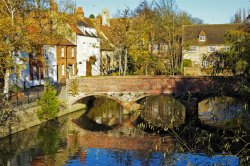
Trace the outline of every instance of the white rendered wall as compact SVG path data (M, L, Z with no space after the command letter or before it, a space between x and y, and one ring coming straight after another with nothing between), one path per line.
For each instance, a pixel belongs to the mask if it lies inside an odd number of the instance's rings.
M78 35L77 38L77 60L78 76L86 76L86 61L88 61L90 57L91 56L95 56L97 60L93 66L92 64L92 74L93 76L100 75L101 71L100 70L100 43L98 38L83 36Z
M56 82L58 81L57 78L57 59L56 50L56 46L49 46L45 47L45 49L47 51L45 51L47 55L45 56L47 56L48 64L48 77L49 77L54 81L52 82Z
M15 56L14 61L14 65L15 63L16 67L12 72L10 75L10 85L16 85L20 87L24 87L24 84L27 88L28 87L30 86L29 73L29 54L25 52L21 52L21 51L16 54L19 56ZM17 70L18 70L20 71L18 72ZM18 69L16 68L20 68Z
M194 64L201 66L202 66L203 57L206 55L207 57L210 53L211 54L214 52L209 52L208 49L209 46L196 46L196 51L193 52L191 51L184 50L183 53L183 59L187 59L191 60ZM214 46L216 51L219 51L225 48L227 46L223 45L212 45L210 46Z

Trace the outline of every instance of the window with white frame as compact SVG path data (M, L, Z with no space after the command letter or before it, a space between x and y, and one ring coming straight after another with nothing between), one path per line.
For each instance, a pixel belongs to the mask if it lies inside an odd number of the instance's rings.
M226 51L230 51L230 47L228 46L227 46L223 49Z
M216 50L215 46L209 46L208 48L208 52L215 52Z
M61 56L63 59L64 56L64 52L65 54L64 48L61 48Z
M72 47L71 52L72 57L74 57L75 51L74 47L73 49Z
M33 66L33 78L36 79L37 79L37 67L35 66Z
M207 66L208 68L208 61L204 60L202 63L202 66L206 68Z
M206 36L202 35L199 36L199 41L203 42L206 41Z
M190 46L190 52L196 52L196 46Z
M62 75L63 76L65 76L65 67L63 63L61 67Z
M72 64L72 74L74 77L75 73L75 66L76 65Z

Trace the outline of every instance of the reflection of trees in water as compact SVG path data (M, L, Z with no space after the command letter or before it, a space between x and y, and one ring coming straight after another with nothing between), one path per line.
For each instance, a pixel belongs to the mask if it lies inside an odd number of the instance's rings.
M146 121L149 121L155 125L158 126L176 127L184 123L185 119L185 107L175 99L169 96L149 96L151 97L146 97L142 102L143 107L142 116Z
M104 98L95 98L94 101L93 107L89 108L88 117L93 120L100 124L105 124L111 126L121 122L122 118L122 106L113 100L112 99Z
M230 97L225 96L221 96L219 97L211 97L199 103L199 117L202 121L203 123L220 127L239 127L243 123L242 119L247 111L244 111L244 107L242 101L238 99Z
M8 165L8 164L13 157L14 157L16 152L16 147L15 149L16 145L12 143L12 138L10 135L7 140L6 138L4 139L0 139L0 165Z
M60 126L58 122L56 121L50 121L41 126L38 132L37 139L38 137L39 142L38 146L42 151L45 158L45 161L44 161L46 165L51 164L53 164L55 161L55 155L57 151L58 147L59 139L59 132Z

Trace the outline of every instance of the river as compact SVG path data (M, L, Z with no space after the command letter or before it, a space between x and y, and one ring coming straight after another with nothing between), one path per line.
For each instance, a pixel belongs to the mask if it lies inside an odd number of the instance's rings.
M185 107L179 102L169 96L153 96L142 99L139 103L142 106L140 110L128 115L124 114L122 106L110 99L98 97L85 100L88 109L78 111L59 118L55 120L6 137L0 140L0 165L15 166L27 166L32 165L36 166L45 165L53 165L58 166L65 165L69 166L82 165L86 165L90 166L97 165L147 165L223 165L236 166L240 164L240 156L236 155L240 148L231 151L227 151L219 148L211 143L212 153L205 147L210 144L204 145L204 149L201 142L193 142L194 131L202 134L201 138L206 143L212 136L205 137L201 131L205 129L186 130L185 123ZM227 104L217 106L221 101L217 99L211 104L211 100L205 101L199 105L199 113L202 123L212 125L216 132L223 129L217 129L216 124L220 128L224 127L233 122L238 121L234 119L239 115L239 110L243 108L239 101L235 102L232 98L229 98ZM211 122L211 115L207 112L212 112L217 109L211 109L211 105L222 111L226 108L230 110L228 114L217 121ZM220 111L216 116L221 117ZM239 127L238 123L233 126ZM209 103L207 107L205 103ZM238 111L236 114L234 110Z

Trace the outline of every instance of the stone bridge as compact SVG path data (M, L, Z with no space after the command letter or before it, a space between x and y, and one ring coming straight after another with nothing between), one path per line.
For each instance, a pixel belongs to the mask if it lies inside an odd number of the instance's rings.
M163 76L128 76L124 77L116 76L101 76L99 77L80 77L75 79L67 80L66 83L66 89L67 93L66 97L67 103L70 106L82 99L91 96L103 96L114 100L122 105L125 109L130 110L133 105L139 100L147 96L163 95L167 95L171 96L176 99L183 104L186 108L186 110L193 110L197 107L199 102L211 96L218 96L222 95L229 96L237 96L239 90L241 85L241 77L193 77L171 76L167 77Z

